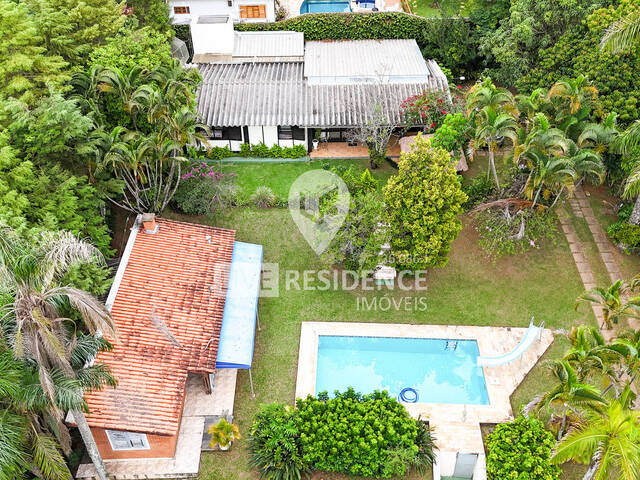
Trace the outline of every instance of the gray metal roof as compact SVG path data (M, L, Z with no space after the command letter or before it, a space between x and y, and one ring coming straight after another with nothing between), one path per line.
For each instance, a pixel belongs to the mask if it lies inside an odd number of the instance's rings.
M235 32L234 46L233 51L233 57L304 57L304 34L301 32L279 31L272 32Z
M398 39L394 40L358 40L336 41L307 41L305 48L305 77L342 77L346 79L354 77L414 77L425 76L429 74L428 70L416 41L412 39Z
M398 123L398 111L400 103L408 97L429 90L449 90L446 78L434 61L427 61L429 74L423 77L425 81L418 83L377 83L321 85L309 85L304 76L304 62L223 63L199 64L198 67L203 77L203 82L198 95L198 112L203 122L211 126L280 125L349 127L365 123L372 104L380 103L389 116L389 124Z

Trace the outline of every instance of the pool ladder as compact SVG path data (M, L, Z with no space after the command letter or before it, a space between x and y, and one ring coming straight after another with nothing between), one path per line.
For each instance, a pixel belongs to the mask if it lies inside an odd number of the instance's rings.
M445 350L456 350L458 345L458 341L456 340L447 340L445 346Z

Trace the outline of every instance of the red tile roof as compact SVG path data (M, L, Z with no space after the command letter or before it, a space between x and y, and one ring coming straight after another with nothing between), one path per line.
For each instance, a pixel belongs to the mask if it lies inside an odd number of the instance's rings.
M89 393L86 398L89 408L88 423L94 427L172 435L178 432L185 393L185 384L188 372L214 372L226 295L228 267L231 261L235 231L162 219L158 219L159 230L154 234L145 233L140 226L111 310L118 332L113 351L99 353L95 363L107 364L118 381L117 388L106 387L101 391Z

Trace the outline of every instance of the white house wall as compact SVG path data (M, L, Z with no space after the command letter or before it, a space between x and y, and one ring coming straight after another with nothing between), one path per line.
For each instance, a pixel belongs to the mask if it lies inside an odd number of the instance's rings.
M169 0L170 16L173 24L194 24L197 20L199 16L212 15L226 15L230 16L233 22L251 23L270 22L275 21L275 9L273 0L233 0L230 8L227 0ZM240 19L240 5L265 5L266 18L262 19ZM189 7L190 13L186 14L174 14L174 7Z
M226 54L231 55L234 45L233 24L232 22L212 24L199 24L196 18L191 24L191 32L193 47L193 51L194 55L203 54Z

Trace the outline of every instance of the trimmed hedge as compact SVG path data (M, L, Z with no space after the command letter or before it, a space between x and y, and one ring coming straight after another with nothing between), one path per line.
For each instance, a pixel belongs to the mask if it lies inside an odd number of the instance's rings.
M499 424L487 438L487 479L492 480L504 480L508 479L521 480L558 480L561 470L559 466L550 463L551 453L556 443L553 434L545 429L542 423L536 419L520 416L511 422Z
M403 39L415 39L422 51L423 57L436 60L440 65L453 71L455 75L464 74L469 75L481 68L482 58L478 52L478 41L473 33L477 26L465 18L428 18L400 12L382 12L370 13L351 13L329 13L307 14L272 23L254 23L236 24L235 29L241 31L277 31L282 30L303 32L306 40L316 41L321 40Z
M285 159L294 158L298 158L308 155L305 147L301 145L296 145L292 147L280 147L278 144L268 148L263 142L255 145L251 145L243 143L239 152L234 152L228 147L212 147L206 156L210 159L217 160L230 157L243 157L266 158L281 158Z
M400 12L379 12L377 13L329 13L307 14L272 23L241 23L235 25L235 29L241 31L274 31L282 30L304 32L306 40L349 40L372 39L417 39L421 37L423 30L428 23L439 20L421 17Z

